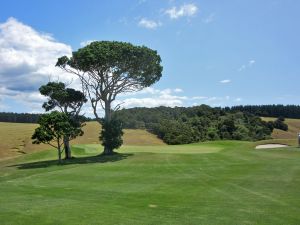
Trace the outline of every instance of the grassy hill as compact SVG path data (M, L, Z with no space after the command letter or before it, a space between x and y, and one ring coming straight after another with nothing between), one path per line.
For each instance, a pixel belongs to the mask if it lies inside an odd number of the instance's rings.
M29 154L13 159L0 161L0 212L1 224L5 225L26 224L58 224L71 225L107 224L138 225L163 224L181 225L188 224L224 225L240 224L287 225L300 224L300 191L300 151L296 148L289 148L273 150L254 150L255 143L232 141L215 142L176 146L124 146L119 150L120 154L109 157L94 156L100 152L98 146L94 144L88 145L76 145L73 150L77 158L63 165L57 165L56 152L51 150Z
M288 131L286 131L275 129L274 130L272 134L272 138L274 139L281 140L285 140L285 141L289 140L290 142L290 144L297 145L297 142L298 134L300 131L300 119L285 119L285 122L288 126ZM268 121L272 121L276 120L276 118L266 117L262 117L263 120Z
M52 148L47 145L36 145L32 144L31 136L32 136L34 130L37 126L37 124L17 123L8 123L0 122L0 159L12 157L24 154ZM132 130L126 129L124 136L124 145L164 145L164 143L154 135L144 130ZM71 142L71 144L92 144L99 143L98 136L99 138L100 125L96 122L87 122L83 129L85 133L82 137L78 137L78 138Z

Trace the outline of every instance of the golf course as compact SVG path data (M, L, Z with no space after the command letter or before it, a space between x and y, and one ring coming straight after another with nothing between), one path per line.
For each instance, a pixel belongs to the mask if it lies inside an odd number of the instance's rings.
M118 150L118 154L110 156L98 156L104 150L101 145L94 142L93 135L97 136L98 129L92 132L95 122L89 122L85 128L88 132L76 143L72 144L72 152L76 158L58 165L57 160L57 151L53 149L42 150L45 146L33 145L37 148L44 147L39 150L23 146L29 153L20 153L17 157L2 159L0 163L0 212L1 224L107 224L218 224L222 225L241 224L300 224L300 196L300 151L290 139L284 140L292 146L285 148L256 150L255 146L262 143L276 143L281 139L256 142L234 141L218 141L180 145L165 145L146 131L132 130L125 131L124 145ZM14 124L23 128L22 133L15 131L14 135L8 135L6 139L17 137L33 129L31 124ZM2 128L7 123L1 123ZM144 140L148 140L146 146Z
M0 225L300 225L300 100L299 88L300 28L300 1L269 0L257 1L142 0L35 1L2 0L0 7Z

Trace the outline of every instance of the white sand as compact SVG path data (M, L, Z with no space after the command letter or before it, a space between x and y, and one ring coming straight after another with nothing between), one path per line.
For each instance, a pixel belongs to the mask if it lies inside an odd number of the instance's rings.
M288 147L288 145L280 144L263 144L265 145L260 145L256 146L256 149L264 149L279 148Z

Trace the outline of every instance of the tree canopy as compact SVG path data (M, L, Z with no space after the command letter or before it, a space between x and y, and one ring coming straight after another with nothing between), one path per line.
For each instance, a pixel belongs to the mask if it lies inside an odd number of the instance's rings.
M67 88L65 84L61 82L49 82L45 85L42 85L39 89L41 94L48 97L47 101L43 103L43 108L47 111L53 110L53 109L57 108L63 113L67 115L72 122L71 124L76 127L73 129L80 128L82 125L81 116L80 118L79 114L83 105L87 100L84 94L80 91L71 88ZM70 137L67 135L63 136L64 142L65 158L70 160L71 156L71 150L69 142L74 137Z
M91 103L95 117L101 122L100 118L98 114L99 107L105 110L105 115L106 127L108 130L109 123L112 118L112 112L118 109L119 104L112 109L112 103L120 93L137 91L150 86L156 82L161 78L162 74L161 58L156 51L144 46L135 46L129 43L112 41L96 41L72 53L72 57L63 56L59 58L56 65L66 71L75 74L80 78L84 92L86 93ZM106 144L104 151L105 154L111 154L113 150Z
M43 114L39 119L39 127L35 129L35 131L32 137L34 144L38 144L43 143L48 144L56 148L58 152L59 161L61 161L61 156L62 150L61 148L64 142L63 141L64 136L67 136L71 138L74 138L79 135L84 134L80 127L74 126L72 120L64 113L56 111L47 114Z
M124 128L135 129L146 129L155 134L165 142L168 144L185 144L195 142L211 140L242 140L253 141L271 138L271 135L274 128L285 130L289 127L280 119L273 122L269 121L269 122L264 121L259 117L249 113L221 108L213 108L206 105L200 105L202 106L188 107L179 107L171 108L167 107L147 108L141 108L123 109L115 113L115 116L122 121Z

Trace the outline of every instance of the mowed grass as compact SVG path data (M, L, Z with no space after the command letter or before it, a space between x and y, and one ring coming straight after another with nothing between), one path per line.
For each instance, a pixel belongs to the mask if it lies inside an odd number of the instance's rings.
M35 129L38 125L37 124L15 123L8 123L0 122L0 160L6 159L11 157L20 156L20 155L34 152L49 149L49 145L36 145L32 144L31 137ZM125 129L124 140L124 145L165 145L162 140L159 139L154 135L144 130L133 130ZM84 135L72 141L71 144L99 144L99 140L100 126L97 122L87 122L83 128L84 132Z
M175 146L125 146L118 150L119 154L109 157L96 156L102 151L99 145L77 145L73 147L73 151L77 158L62 165L57 165L56 151L43 151L0 162L0 223L4 225L25 224L62 224L66 225L103 224L143 224L147 225L170 224L241 225L245 224L276 225L295 225L300 224L300 150L292 147L282 149L262 150L254 150L255 143L231 141L220 141L198 144Z

